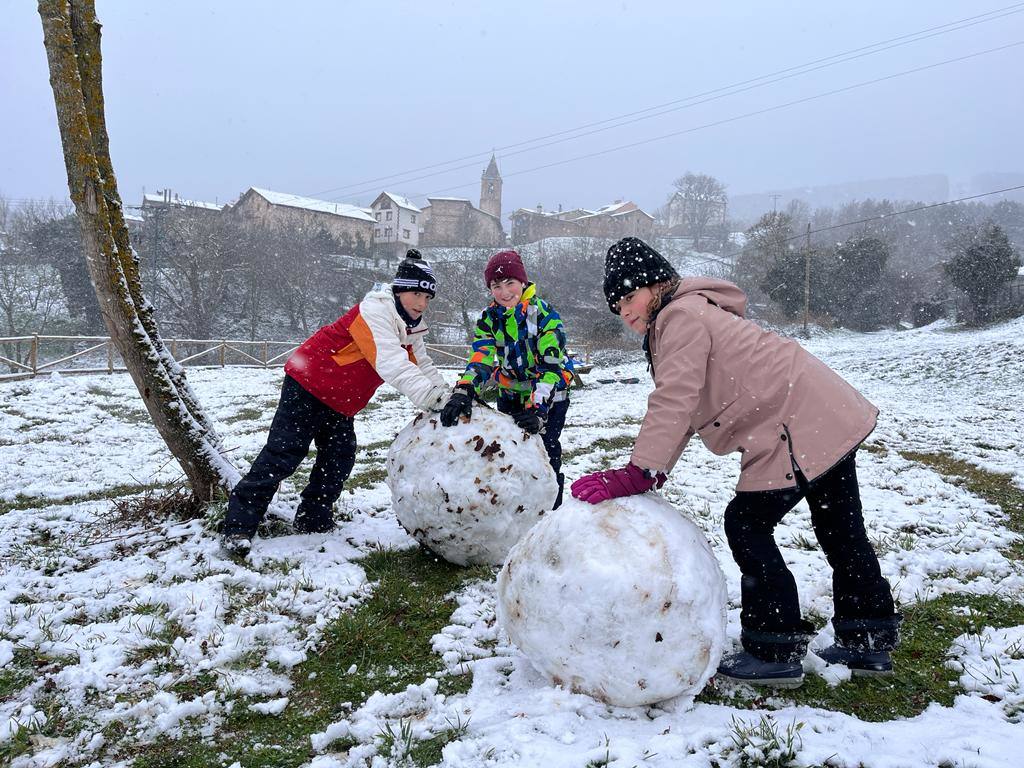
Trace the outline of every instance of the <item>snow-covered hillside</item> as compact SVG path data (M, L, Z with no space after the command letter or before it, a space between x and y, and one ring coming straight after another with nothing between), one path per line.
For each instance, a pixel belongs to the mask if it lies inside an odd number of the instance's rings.
M339 617L371 596L376 586L356 560L375 549L415 546L394 519L380 468L390 442L414 413L409 404L384 388L356 424L361 454L337 514L346 521L333 534L259 539L244 565L223 558L203 521L117 520L110 500L174 483L178 473L126 376L54 376L0 386L0 755L11 754L15 765L128 764L136 746L164 738L212 741L235 709L249 707L268 719L306 705L289 695ZM334 723L308 734L311 766L400 765L402 732L410 745L448 731L444 766L693 766L787 764L770 750L790 732L796 764L847 766L1009 766L1018 762L1024 695L1024 626L993 628L979 615L977 633L960 635L945 649L963 692L950 703L922 704L915 716L877 722L780 696L756 699L743 689L720 685L688 710L671 705L620 710L548 685L495 627L493 578L462 586L449 624L431 640L439 674L472 674L469 692L441 695L435 678L338 709ZM1018 541L1001 509L900 452L944 452L1024 485L1020 383L1024 378L1024 319L978 332L938 326L904 332L818 334L806 344L882 409L881 422L858 457L867 527L903 609L952 593L1024 600L1024 569L1010 549ZM625 461L651 387L638 355L619 367L597 367L574 397L563 436L567 478ZM235 463L247 466L263 443L280 386L281 372L226 368L189 373L202 402L219 422ZM697 522L710 539L729 583L729 641L739 636L739 575L724 540L720 522L739 470L736 457L715 457L694 440L662 492ZM826 619L831 613L830 569L814 543L808 510L801 504L777 529L807 614ZM807 668L832 686L843 684L845 676L808 656ZM205 675L214 681L201 696L191 696L179 683ZM285 514L297 499L295 484L285 484L279 507ZM57 736L47 725L59 718L64 726ZM814 645L829 642L828 624ZM223 765L236 760L225 746Z

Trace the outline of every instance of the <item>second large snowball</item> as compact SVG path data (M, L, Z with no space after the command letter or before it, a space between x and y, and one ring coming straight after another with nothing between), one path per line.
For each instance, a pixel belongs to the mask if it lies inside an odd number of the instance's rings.
M498 617L509 636L537 668L558 684L618 706L638 706L681 696L695 696L714 673L725 643L726 591L723 575L705 536L696 525L659 496L648 494L592 505L572 500L534 526L512 550L498 578Z
M396 437L388 455L388 478L394 508L400 523L417 540L452 563L501 565L514 543L550 509L557 494L557 482L540 437L525 434L510 417L485 407L476 407L470 422L461 421L452 428L443 427L435 414L420 414Z

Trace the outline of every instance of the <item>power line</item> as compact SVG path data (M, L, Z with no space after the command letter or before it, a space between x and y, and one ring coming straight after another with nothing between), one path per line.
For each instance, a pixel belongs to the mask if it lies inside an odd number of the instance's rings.
M776 111L905 76L1024 45L1024 39L1012 43L910 69L779 104L708 123L613 147L548 163L530 168L504 173L503 178L530 173L608 154L719 126ZM467 187L468 183L435 190L429 194L437 194Z
M491 153L498 153L603 125L605 127L532 147L504 153L501 159L561 143L695 106L871 55L1019 13L1024 12L1024 3L1017 3L990 11L863 46L686 97L568 129L442 162L316 192L309 196L315 197L333 192L344 192L343 196L353 197L373 190L363 190L353 193L348 190L372 183L393 180L397 183L406 183L475 166L479 160ZM410 179L402 178L409 174L450 165L465 160L475 161Z
M895 48L1004 18L1024 11L1024 1L862 46L724 86L608 118L454 159L305 195L294 195L291 199L314 197L376 182L394 179L396 183L403 184L474 167L480 159L491 153L504 152L502 159L580 138L713 101ZM408 179L401 178L411 173L438 168L471 159L475 162ZM55 201L33 198L8 199L16 203L49 203ZM343 196L354 197L376 191L371 188L330 198L335 200ZM474 181L429 193L433 194L476 185ZM560 163L504 174L508 176L540 170ZM576 158L584 159L620 149L614 148ZM535 146L529 145L557 138L557 140ZM722 123L713 123L690 130L697 130ZM587 131L598 126L605 127Z

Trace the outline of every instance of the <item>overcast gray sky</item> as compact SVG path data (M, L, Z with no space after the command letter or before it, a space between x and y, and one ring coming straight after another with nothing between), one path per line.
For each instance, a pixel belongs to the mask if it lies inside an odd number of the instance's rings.
M1023 171L1024 45L605 155L529 172L539 166L731 118L868 80L1024 40L1024 3L1011 15L710 102L515 156L502 147L669 102L867 45L1012 5L1006 0L827 3L815 2L529 2L231 2L98 0L103 32L104 82L114 165L125 202L138 203L142 191L168 187L187 197L225 202L251 186L367 204L381 188L419 198L431 193L477 198L486 155L468 159L472 167L419 179L369 180L497 148L504 184L504 215L519 206L593 207L624 197L651 208L663 202L673 179L687 169L715 174L733 193L911 174L949 173L955 181L982 171ZM32 0L0 0L0 192L12 199L66 197L66 183L37 10Z

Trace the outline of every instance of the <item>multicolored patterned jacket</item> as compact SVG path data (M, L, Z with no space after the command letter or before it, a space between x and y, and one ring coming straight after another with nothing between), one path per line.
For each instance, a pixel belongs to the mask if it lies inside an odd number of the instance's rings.
M477 322L472 354L458 385L470 384L478 393L487 382L494 381L504 392L518 395L525 408L536 407L544 413L555 397L563 397L571 381L571 366L566 353L566 339L562 321L556 310L536 294L536 286L530 282L525 289L518 305L507 309L494 302L483 311Z

